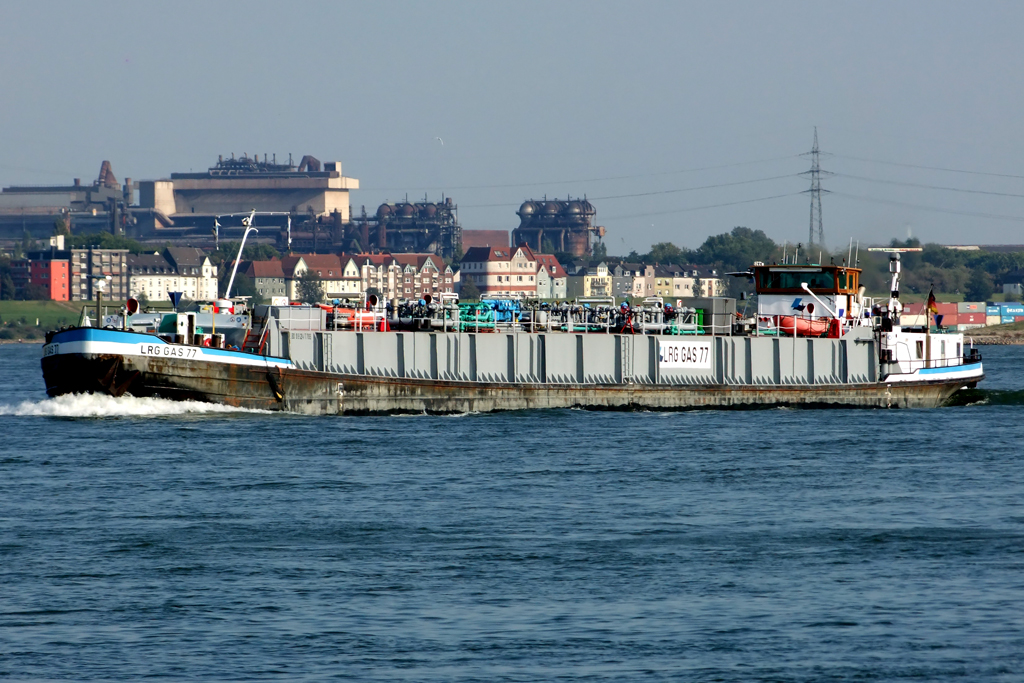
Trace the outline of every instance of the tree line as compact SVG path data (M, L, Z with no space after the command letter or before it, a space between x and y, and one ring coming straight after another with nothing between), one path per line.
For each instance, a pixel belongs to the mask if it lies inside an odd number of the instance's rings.
M962 295L966 300L985 301L1001 290L1004 282L1020 282L1024 265L1024 252L962 251L935 244L923 244L917 239L902 241L893 239L887 247L920 247L924 251L904 253L901 286L904 291L926 296L930 290L940 293ZM647 253L632 252L622 257L602 257L604 261L668 265L692 264L717 269L720 273L745 271L756 261L767 263L781 263L784 256L784 248L761 231L739 226L728 232L710 236L696 249L680 247L670 242L655 243ZM869 293L879 295L887 291L890 281L888 253L870 252L863 245L857 253L855 266L863 269L861 281ZM814 245L809 252L801 247L800 262L846 263L849 253L848 247L821 251ZM743 278L728 278L726 284L731 296L749 286ZM793 259L794 246L785 247L785 255Z

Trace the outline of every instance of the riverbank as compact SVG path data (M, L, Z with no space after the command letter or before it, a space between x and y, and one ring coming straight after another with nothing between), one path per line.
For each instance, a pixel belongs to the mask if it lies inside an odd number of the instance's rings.
M972 342L977 345L1024 345L1024 321L1010 324L981 328L964 332L965 340Z

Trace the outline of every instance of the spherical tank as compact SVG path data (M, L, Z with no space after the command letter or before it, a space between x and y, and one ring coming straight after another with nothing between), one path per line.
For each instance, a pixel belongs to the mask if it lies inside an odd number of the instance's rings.
M556 215L562 211L562 203L557 201L549 201L544 203L543 212L548 215Z
M422 211L422 215L428 218L434 218L437 214L437 205L430 203L423 205Z
M581 205L578 201L572 201L567 204L564 213L575 216L583 213L583 209Z
M536 213L537 209L537 205L531 201L525 201L520 207L516 214L525 219L526 217L531 216Z
M406 218L410 218L416 215L416 209L413 205L408 203L404 203L398 207L398 214L402 217Z
M378 219L382 219L392 214L392 208L389 204L385 203L379 206L376 214Z

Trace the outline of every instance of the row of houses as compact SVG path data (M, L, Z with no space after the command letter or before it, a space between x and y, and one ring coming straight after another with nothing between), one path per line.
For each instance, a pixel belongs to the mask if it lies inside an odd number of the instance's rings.
M573 261L563 267L553 255L536 253L524 244L514 248L500 247L476 247L468 249L461 262L461 281L473 283L482 295L512 295L552 299L600 296L621 298L719 296L725 292L724 282L716 270L694 265L651 265L631 263Z
M217 268L201 250L188 247L170 247L152 254L131 254L125 249L78 248L64 249L63 236L54 236L49 249L27 252L24 257L11 261L11 274L16 290L27 296L60 301L95 300L97 289L102 288L105 297L114 300L124 300L131 296L143 296L151 300L166 300L168 291L179 291L191 299L215 298L217 291Z
M239 272L248 276L261 298L300 299L299 284L308 273L320 280L326 299L354 297L371 290L386 299L419 299L460 292L463 283L473 283L482 296L504 295L546 299L604 296L620 298L714 296L723 294L724 284L716 271L697 266L653 265L629 263L573 261L564 266L551 254L535 253L525 244L518 247L470 247L456 269L434 254L295 254L239 264ZM94 300L97 283L104 282L104 296L119 301L131 296L164 302L172 291L182 292L187 299L208 300L218 296L218 269L201 250L189 247L169 247L153 253L131 254L125 249L64 249L58 237L49 250L30 253L11 264L16 288L34 287L34 296L66 301Z
M266 261L253 261L243 270L252 281L258 294L265 298L286 297L291 300L299 299L299 284L305 275L314 274L321 282L326 299L345 298L372 290L385 299L421 299L428 295L435 299L444 293L455 293L458 284L456 272L439 257L433 254L384 254L351 255L319 254L291 255Z

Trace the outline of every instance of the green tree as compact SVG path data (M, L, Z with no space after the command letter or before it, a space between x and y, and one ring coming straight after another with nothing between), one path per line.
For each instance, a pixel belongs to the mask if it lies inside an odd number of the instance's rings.
M974 301L985 301L992 297L995 287L992 277L986 272L978 267L972 270L964 291L967 300Z
M650 251L643 260L648 263L673 264L681 264L689 261L689 250L684 250L669 242L661 242L653 245Z
M23 234L23 237L21 243L21 247L22 253L38 249L38 244L35 239L31 236L30 232L26 229Z
M542 253L547 254L553 254L555 251L555 247L553 242L548 238L544 238L542 241Z
M69 220L59 216L54 222L54 235L62 235L69 238L71 235Z
M147 247L133 239L105 232L100 232L91 234L77 235L72 235L65 240L66 248L85 248L89 247L107 249L127 249L130 253L137 254L154 251L152 247Z
M11 276L9 273L4 273L0 279L0 299L5 300L14 300L16 295L15 285Z
M325 294L322 280L313 270L308 270L299 277L297 291L300 301L310 304L317 304L324 300Z
M480 300L481 292L475 283L469 280L466 280L461 283L460 300Z
M608 255L607 246L603 241L599 241L593 245L592 254L594 260L601 261L606 260Z
M716 266L723 271L746 271L756 261L770 262L778 250L778 245L761 230L754 230L741 226L737 226L727 233L709 236L697 251L694 259L697 263Z

